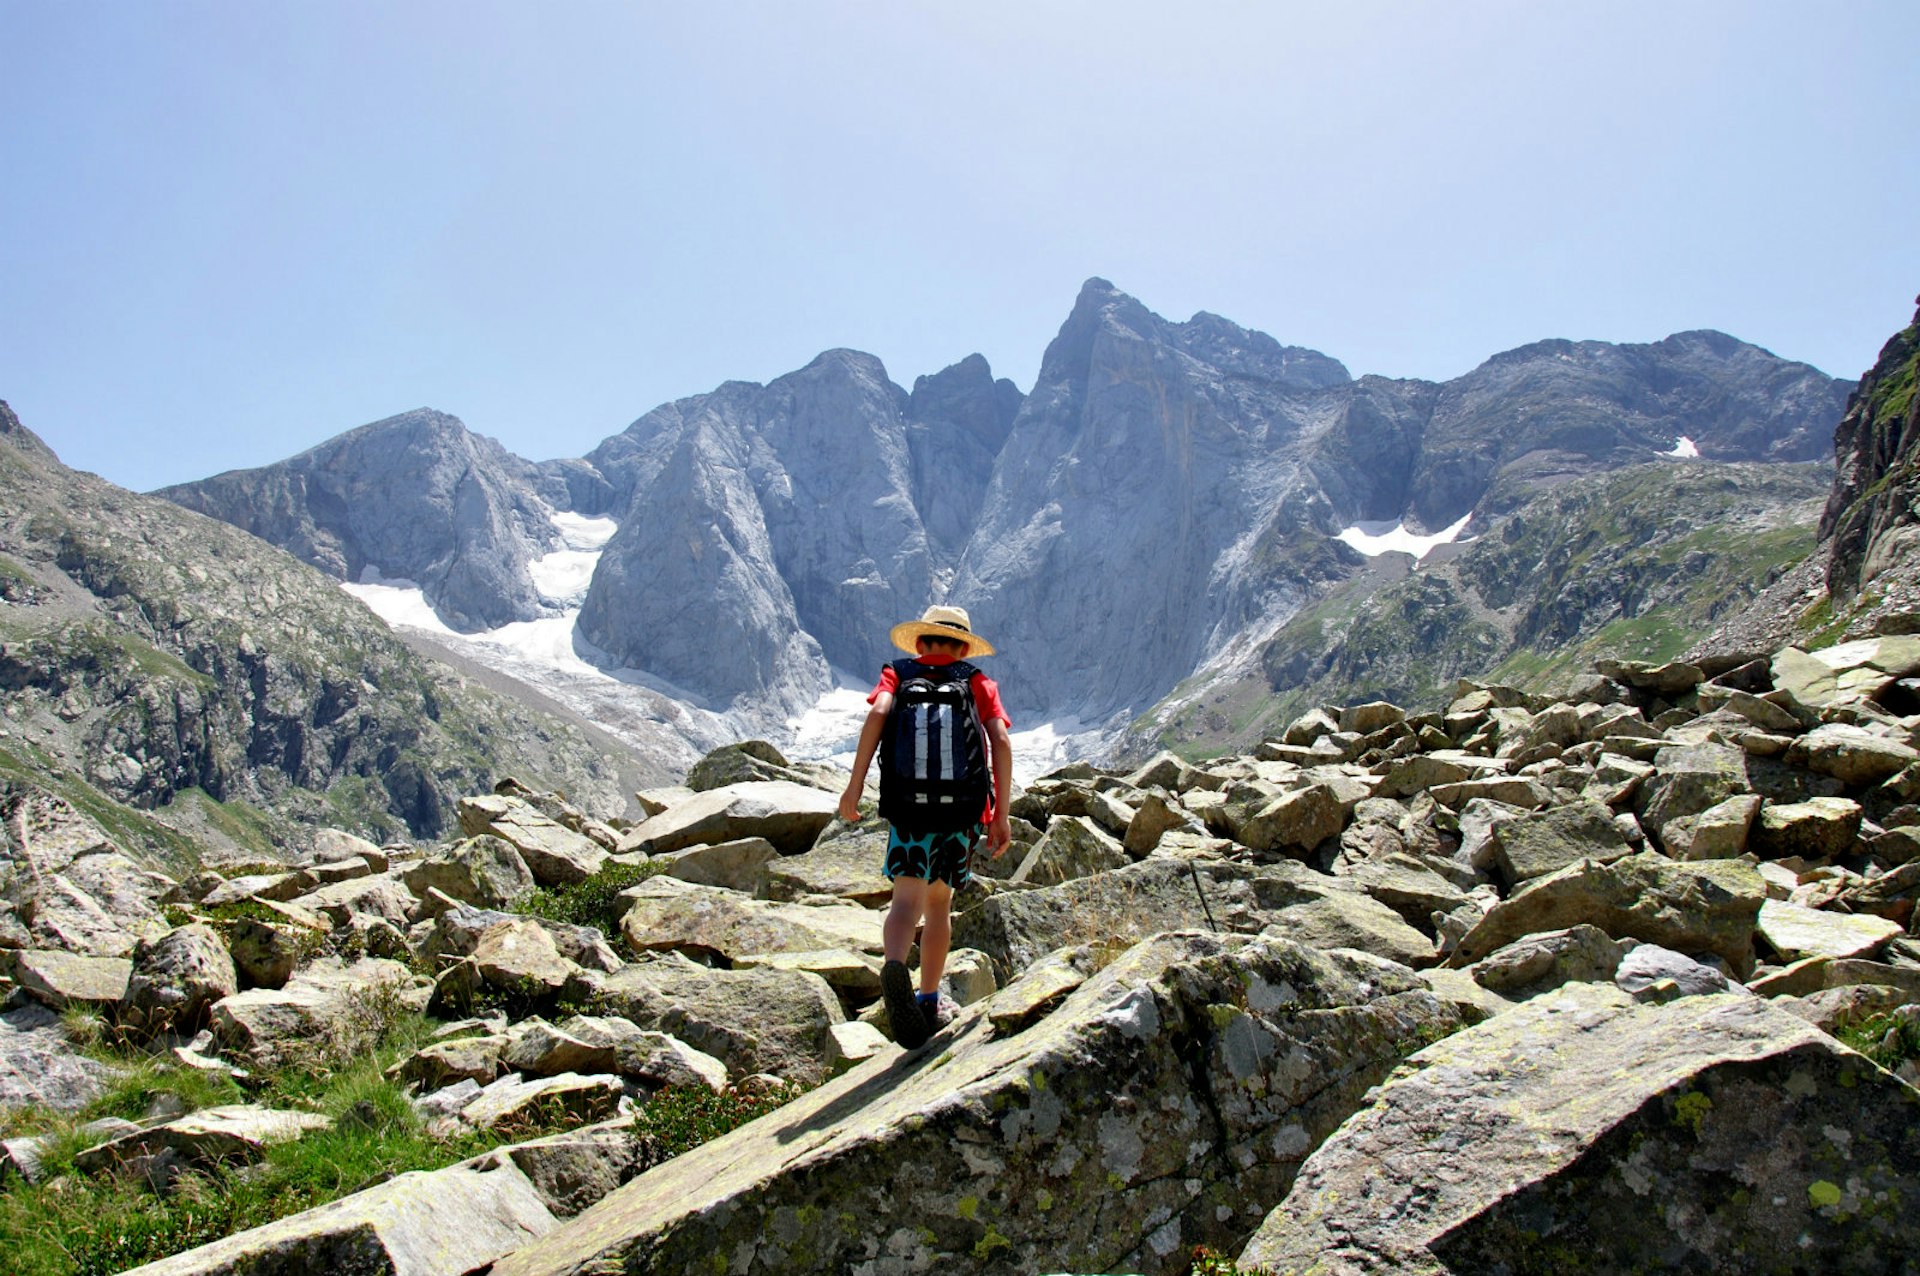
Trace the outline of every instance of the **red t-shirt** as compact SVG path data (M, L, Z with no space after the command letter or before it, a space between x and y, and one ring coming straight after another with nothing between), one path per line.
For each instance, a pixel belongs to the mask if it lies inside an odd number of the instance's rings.
M1011 727L1011 721L1001 701L997 685L989 676L976 671L969 682L977 713L983 728L992 721L999 720ZM870 705L882 694L892 694L897 690L899 679L890 663L884 667L874 691L866 698ZM929 654L912 657L924 665L938 667L954 663L958 658L944 654ZM992 741L990 737L982 739L983 754L992 777ZM991 823L995 809L994 796L991 791L981 822Z

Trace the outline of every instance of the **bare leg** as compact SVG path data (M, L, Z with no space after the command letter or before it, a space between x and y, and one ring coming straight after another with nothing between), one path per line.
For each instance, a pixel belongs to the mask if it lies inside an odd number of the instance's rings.
M900 876L894 878L891 904L883 925L883 950L886 960L904 961L912 945L928 900L929 884L925 879ZM945 950L943 945L941 959L944 964ZM944 884L939 884L939 889L946 891Z
M920 939L920 990L925 993L938 992L951 942L950 906L953 889L943 881L925 883L924 922Z

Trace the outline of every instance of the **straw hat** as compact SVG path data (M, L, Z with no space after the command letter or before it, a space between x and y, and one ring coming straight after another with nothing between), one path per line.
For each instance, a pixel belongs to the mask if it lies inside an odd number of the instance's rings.
M895 647L910 654L918 654L917 640L924 636L959 639L967 643L967 657L993 655L995 650L989 642L972 632L967 611L958 607L930 606L919 620L900 623L891 630L890 637Z

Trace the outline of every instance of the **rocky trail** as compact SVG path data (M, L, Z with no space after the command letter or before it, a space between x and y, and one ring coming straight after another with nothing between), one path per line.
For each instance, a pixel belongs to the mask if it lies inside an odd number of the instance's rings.
M1191 763L1166 753L1125 774L1077 763L1032 783L1013 803L1016 846L957 898L949 1025L912 1053L886 1040L878 980L884 825L834 818L841 774L750 741L709 754L680 786L639 794L647 819L609 823L510 781L460 804L457 839L380 847L328 832L302 862L172 879L137 864L81 813L45 792L7 800L0 926L12 991L0 1032L0 1105L76 1112L125 1065L68 1040L75 1013L92 1013L169 1066L257 1078L353 1043L370 1016L426 1012L435 1034L391 1068L428 1132L494 1131L507 1141L474 1158L397 1178L135 1269L150 1273L399 1273L1188 1272L1201 1245L1257 1270L1339 1273L1911 1271L1920 1187L1920 637L1890 636L1748 660L1654 666L1605 661L1564 700L1464 682L1445 712L1412 715L1386 702L1313 710L1251 754ZM347 1119L244 1102L106 1124L64 1173L130 1177L163 1194L200 1166L234 1166ZM687 1092L772 1097L766 1115L663 1160L634 1117ZM0 1140L7 1192L39 1178L44 1137Z

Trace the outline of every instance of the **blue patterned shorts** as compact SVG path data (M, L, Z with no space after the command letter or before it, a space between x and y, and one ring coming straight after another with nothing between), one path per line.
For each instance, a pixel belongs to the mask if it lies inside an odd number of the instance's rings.
M970 881L970 862L974 848L984 831L984 825L978 825L957 831L914 834L891 828L884 870L888 880L901 876L944 882L956 891Z

